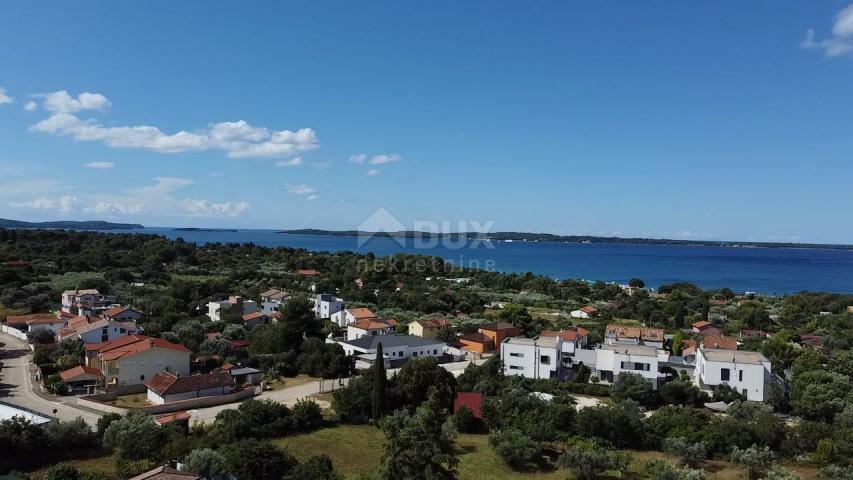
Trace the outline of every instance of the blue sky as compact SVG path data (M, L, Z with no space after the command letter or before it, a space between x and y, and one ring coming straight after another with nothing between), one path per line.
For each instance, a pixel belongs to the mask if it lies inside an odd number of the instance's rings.
M0 200L0 216L19 219L100 219L137 222L150 226L194 226L264 228L353 228L382 207L411 227L416 221L493 223L492 229L629 236L853 243L853 187L853 10L848 0L816 2L318 2L5 2L0 20Z

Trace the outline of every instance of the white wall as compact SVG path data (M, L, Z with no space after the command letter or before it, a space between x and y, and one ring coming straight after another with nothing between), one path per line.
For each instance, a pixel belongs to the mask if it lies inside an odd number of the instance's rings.
M167 369L176 375L185 376L190 374L190 353L169 349L162 349L156 347L129 357L121 358L113 362L107 362L107 364L114 364L118 369L118 374L110 374L106 367L102 368L107 384L111 381L113 377L118 377L118 385L131 385L140 384L151 378L156 374Z
M549 378L558 372L561 358L556 348L539 347L531 344L517 344L510 342L502 342L501 347L501 358L504 364L504 375L519 375L529 378Z
M696 356L697 361L694 373L696 381L701 380L701 384L711 387L726 385L733 387L741 394L745 393L748 400L761 401L765 400L765 384L770 372L770 363L762 364L753 364L721 362L707 360L699 349ZM729 369L729 380L722 380L722 369Z

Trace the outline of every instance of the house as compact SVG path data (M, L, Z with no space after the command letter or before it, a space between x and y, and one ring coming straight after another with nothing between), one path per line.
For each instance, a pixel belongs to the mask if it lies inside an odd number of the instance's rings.
M562 378L564 360L562 352L562 339L558 336L539 336L534 338L512 337L505 339L500 345L501 359L504 365L504 375L520 375L527 378L539 379L556 378ZM568 360L571 365L571 359Z
M175 469L167 466L161 466L139 475L130 478L129 480L202 480L202 477L192 473Z
M482 392L458 392L454 400L454 405L453 412L454 414L458 412L460 408L465 407L472 413L475 418L482 419L483 415L482 410L483 410L484 396Z
M496 323L479 324L478 333L482 334L488 337L492 340L495 349L507 338L521 335L520 329L509 323L500 322Z
M708 348L713 349L738 350L738 341L735 337L717 336L705 336L702 341L702 346Z
M143 312L130 308L131 307L116 306L106 310L100 315L105 319L117 321L137 321L143 317Z
M375 355L379 344L383 345L383 353L386 358L394 360L423 357L438 357L443 354L444 342L419 337L411 335L379 335L375 336L366 336L352 340L336 340L342 347L347 355L357 355L362 354Z
M269 314L257 311L243 315L242 319L248 329L252 329L261 325L266 325L274 323L279 319L281 315L277 310Z
M446 319L424 319L422 320L417 320L409 324L408 330L409 334L425 338L435 339L441 330L450 328L450 322Z
M331 321L340 326L344 326L364 320L376 320L379 318L373 311L368 308L362 308L343 309L335 313L330 316Z
M598 313L598 309L594 307L590 306L586 306L579 309L570 311L570 316L573 318L586 319L590 319L595 317Z
M69 338L78 338L85 344L90 344L110 341L124 336L137 334L138 330L135 323L129 322L113 321L96 317L89 319L82 317L86 322L69 322L69 326L59 332L62 339Z
M769 338L770 335L760 330L750 329L742 329L739 334L739 340L742 341L750 339L760 339Z
M723 334L720 329L714 325L705 320L701 320L691 324L691 332L698 333L704 335L719 336Z
M61 381L67 385L72 392L77 392L94 393L95 388L99 386L104 377L100 370L96 368L80 365L59 373Z
M464 350L465 350L479 354L495 350L495 345L492 338L482 333L470 333L462 335L459 339L459 342Z
M75 289L73 290L67 290L62 293L61 304L61 310L70 313L76 313L79 307L94 308L96 304L101 296L100 292L96 289Z
M331 316L345 309L345 304L344 300L331 294L318 294L315 299L315 316L322 319L330 319ZM338 323L338 325L342 327L346 325L346 323Z
M261 311L266 314L272 314L277 312L291 296L290 293L280 289L273 288L261 293L260 295L261 305Z
M51 313L36 313L38 314L15 315L8 315L5 320L5 325L15 328L23 332L27 332L34 331L41 328L51 330L54 334L58 334L59 330L67 325L67 318Z
M180 376L167 371L163 371L156 374L144 383L147 388L147 400L156 405L197 398L224 395L230 393L233 389L234 381L230 373L221 371L205 374L200 374L185 376Z
M577 348L583 348L587 345L588 339L589 331L580 327L571 327L568 329L557 331L546 330L541 332L540 336L546 337L553 336L559 336L562 340L562 352L572 356Z
M221 321L222 312L229 312L240 317L249 313L257 311L257 303L252 300L247 300L240 296L230 296L229 299L218 301L208 303L208 317L213 321Z
M347 325L347 340L353 340L367 336L388 335L395 333L396 329L394 325L389 324L382 320L374 317L358 321Z
M186 432L189 428L189 421L192 416L190 412L184 410L176 412L157 415L154 416L154 421L157 425L162 426L171 425L178 426Z
M612 324L608 324L605 329L605 340L608 345L621 344L644 345L653 347L658 349L663 348L664 336L664 329Z
M667 376L659 371L659 363L668 360L669 357L667 353L654 347L645 345L614 344L612 345L604 345L595 351L596 355L595 368L601 380L612 383L619 374L623 372L637 374L648 380L654 389L658 389L662 380Z
M311 277L318 276L319 274L318 270L312 269L300 269L296 272L298 276L307 277Z
M764 401L766 397L766 385L771 376L771 362L760 352L713 349L703 346L698 349L694 381L698 387L706 391L720 385L728 385L752 401Z
M141 335L128 335L111 341L85 345L86 357L86 366L98 368L104 376L105 384L108 388L118 385L138 385L162 371L168 371L183 376L189 375L191 351L182 345L173 343L161 338L153 338Z
M262 379L262 372L255 368L239 366L230 366L226 369L224 364L222 370L230 373L234 380L235 385L251 385L255 386L260 384Z

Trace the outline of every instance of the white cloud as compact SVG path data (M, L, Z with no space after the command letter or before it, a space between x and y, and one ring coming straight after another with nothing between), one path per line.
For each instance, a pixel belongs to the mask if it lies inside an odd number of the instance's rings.
M801 44L801 48L822 50L825 56L830 58L837 57L849 54L853 54L853 3L840 11L835 17L835 21L832 28L832 35L822 40L815 40L815 31L811 29L808 30L804 39Z
M110 169L114 167L114 163L112 162L104 162L95 161L87 163L84 166L88 168L97 169Z
M78 141L97 141L114 148L145 149L159 153L176 153L192 151L221 150L226 152L229 157L238 158L288 157L319 147L316 134L310 127L295 131L285 130L271 132L265 127L255 127L244 121L212 123L205 128L193 132L182 130L173 134L166 134L156 127L143 125L108 127L93 119L83 119L73 114L82 110L92 110L107 111L111 105L108 99L100 94L82 93L75 100L65 90L37 96L42 99L42 107L52 114L29 128L33 131L59 136L69 136Z
M351 163L362 164L367 159L367 155L362 153L360 154L355 154L350 156L349 160Z
M141 204L128 204L120 202L111 202L101 201L92 206L83 210L100 214L105 214L116 213L125 215L130 214L139 214L146 213L146 208Z
M318 198L319 198L319 194L312 194L305 198L310 201L310 200L314 200Z
M371 158L369 163L375 165L379 165L397 162L403 159L399 155L395 154L380 154L382 155L377 155Z
M23 208L41 210L51 210L56 208L56 203L52 199L45 197L40 197L33 200L25 202L14 202L10 203L10 206L16 208Z
M31 101L27 101L23 108L27 111L34 111L38 109L38 103L34 101L30 100Z
M288 185L287 190L290 194L299 195L311 195L316 193L316 190L314 188L304 184L297 185Z
M276 164L277 167L287 167L300 166L304 164L302 157L296 157L291 159L278 161Z
M75 206L78 202L77 197L69 195L59 197L58 207L59 211L63 213L71 212L75 210Z
M5 88L1 87L0 88L0 105L1 105L14 102L14 97L9 96L7 93Z
M237 216L245 212L249 209L250 205L247 201L215 203L204 200L185 199L182 203L186 210L191 216L227 216L232 217Z
M366 172L366 175L371 176L375 176L379 174L380 172L380 170L376 169L371 169Z

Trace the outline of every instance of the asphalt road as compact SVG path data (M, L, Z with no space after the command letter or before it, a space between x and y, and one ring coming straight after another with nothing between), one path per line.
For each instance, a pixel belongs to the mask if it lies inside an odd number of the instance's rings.
M64 421L73 420L81 416L87 423L94 427L102 414L95 411L77 407L75 397L71 396L50 400L37 394L33 390L34 377L30 367L29 358L30 350L25 342L4 333L0 333L0 362L3 362L3 367L0 371L0 400L9 404L23 407L50 417L54 417Z

